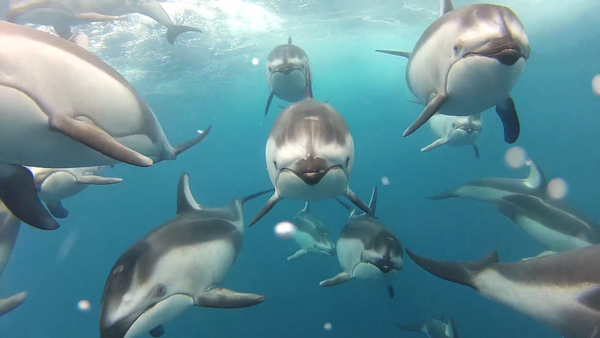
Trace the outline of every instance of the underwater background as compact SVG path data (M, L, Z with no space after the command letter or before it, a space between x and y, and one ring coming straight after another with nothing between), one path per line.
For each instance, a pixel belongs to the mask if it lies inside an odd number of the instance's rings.
M484 130L478 141L482 157L476 160L470 147L457 148L445 147L425 154L418 151L434 139L427 125L408 139L401 134L422 108L406 101L413 98L405 82L406 60L374 53L375 49L411 50L424 29L437 17L437 0L385 1L286 1L195 0L162 3L175 22L200 27L204 34L183 34L173 47L164 39L164 29L148 18L133 14L127 22L89 24L75 29L90 36L90 50L114 67L140 92L157 116L172 144L177 144L212 123L212 132L203 142L178 158L147 169L119 164L101 174L123 178L123 183L108 187L90 187L63 204L72 212L57 231L45 232L22 225L17 245L0 282L0 294L7 296L25 290L29 297L19 309L0 319L0 337L97 337L101 295L110 269L121 253L151 230L175 216L177 180L184 171L190 174L190 188L199 204L212 207L224 206L231 198L245 196L271 187L265 163L265 145L271 125L280 109L274 106L265 118L263 111L269 93L265 76L265 59L270 50L291 37L310 57L315 100L328 100L347 120L354 139L356 159L349 184L361 199L368 201L373 185L379 185L377 217L398 236L404 247L439 260L475 260L497 249L502 261L514 261L539 254L544 249L489 205L474 201L430 201L425 198L482 177L527 177L527 169L515 170L505 165L504 154L511 147L503 142L501 120L491 111L482 114ZM246 229L242 251L223 286L241 292L264 294L267 300L258 306L232 310L194 307L165 325L166 337L421 337L425 334L399 331L394 322L417 322L451 313L461 337L559 337L553 330L509 308L482 297L469 288L439 280L418 267L405 254L405 265L395 286L396 297L389 300L385 288L354 280L334 288L320 288L318 282L340 272L337 258L311 255L290 263L285 259L299 248L293 241L279 239L272 230L277 223L291 219L304 203L285 199L256 225ZM600 71L600 1L500 0L493 2L511 7L524 23L532 48L525 72L512 91L521 123L521 135L517 143L542 167L548 178L561 177L569 183L567 199L580 211L599 222L600 98L592 93L590 82ZM327 225L334 242L347 219L348 213L334 199L311 203L311 211ZM260 210L265 200L261 198L244 205L245 223ZM83 298L91 303L90 312L79 311L77 304ZM455 0L455 8L476 2ZM388 177L390 185L382 185L382 177ZM331 330L324 329L324 323L331 323ZM274 104L287 104L275 98Z

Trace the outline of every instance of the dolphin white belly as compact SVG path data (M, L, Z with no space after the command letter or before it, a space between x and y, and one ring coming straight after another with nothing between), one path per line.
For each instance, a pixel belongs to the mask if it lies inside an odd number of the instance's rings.
M348 185L347 175L340 169L332 169L324 176L318 184L309 186L304 181L294 174L289 172L282 172L276 182L277 193L283 198L305 201L316 201L330 198L342 195L346 192Z
M582 239L564 234L554 230L534 220L523 215L517 215L513 220L523 231L548 249L553 251L560 252L576 248L579 248L593 245L594 244ZM586 234L582 234L584 237Z

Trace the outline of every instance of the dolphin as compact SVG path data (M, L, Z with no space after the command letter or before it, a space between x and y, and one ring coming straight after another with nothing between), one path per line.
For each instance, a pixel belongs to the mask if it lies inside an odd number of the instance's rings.
M66 218L70 212L63 206L61 200L74 196L90 185L109 185L122 182L121 178L104 177L95 175L107 167L98 166L93 167L65 168L46 168L28 167L34 177L34 181L38 190L38 195L41 200L45 202L48 209L55 218Z
M0 203L0 277L1 277L12 253L17 240L20 227L20 221L13 215L9 211L4 204ZM26 292L21 292L19 293L7 298L0 298L0 317L12 311L21 305L25 301L27 294Z
M67 168L110 165L121 162L139 166L149 166L164 160L174 160L180 154L201 141L210 132L210 126L194 138L174 147L170 145L154 113L130 84L116 70L76 43L81 39L76 39L72 42L45 32L6 22L0 22L0 101L5 102L0 108L0 161L20 165L50 168Z
M183 173L179 180L177 192L177 213L175 217L153 230L123 253L112 268L106 283L101 301L100 338L134 337L149 332L156 337L164 334L164 323L175 318L188 308L192 306L219 308L239 308L253 306L263 302L265 298L261 295L235 292L220 287L233 267L242 246L244 231L242 207L244 203L273 190L263 191L244 198L233 199L223 208L207 208L199 205L194 199L190 190L188 173Z
M504 128L504 141L510 144L516 142L520 133L520 125L514 102L510 94L512 89L524 71L531 49L524 27L515 13L507 7L488 4L474 4L454 9L451 0L440 0L440 16L427 28L418 41L412 52L381 50L375 51L407 58L406 80L410 90L425 108L419 116L404 132L403 137L411 135L436 113L454 116L468 116L477 114L495 106Z
M70 37L72 33L71 26L79 25L94 22L120 20L127 19L121 15L136 13L152 18L167 29L167 40L172 46L175 40L182 32L202 32L201 30L193 27L175 25L162 6L156 0L12 0L6 15L6 21L14 23L24 24L26 23L52 26L58 35L66 39Z
M597 337L600 330L600 305L598 301L600 294L600 244L587 247L511 263L500 263L496 250L480 260L459 262L447 261L438 261L420 256L407 249L407 254L415 263L428 272L442 279L471 287L485 297L510 307L554 329L565 338L586 338Z
M551 252L560 252L576 248L594 245L600 243L600 226L592 220L576 210L565 201L551 198L546 194L547 184L546 178L539 166L529 159L527 162L530 168L530 176L524 180L499 178L483 179L467 183L455 190L445 192L428 199L437 200L457 197L477 200L490 203L501 213L527 234Z
M344 195L365 212L370 212L368 206L361 201L349 187L349 178L354 162L354 146L353 139L345 119L330 105L308 98L288 106L278 115L273 124L266 145L266 162L271 182L275 188L275 192L263 208L249 223L249 227L257 222L272 209L275 204L285 198L307 202L321 200Z
M293 38L289 37L287 44L280 45L274 48L268 55L266 67L267 80L270 92L265 109L266 116L274 96L288 102L296 102L308 97L312 97L312 78L309 60L307 54L299 47L291 43Z
M392 283L403 266L403 247L394 233L380 223L375 214L377 199L377 187L374 187L369 205L370 213L357 214L355 209L336 198L350 213L349 220L343 228L337 242L337 256L343 271L334 277L320 282L320 286L327 287L338 285L354 278L378 282L382 282L387 284L388 293L390 298L394 298L394 291Z
M335 247L329 233L321 220L316 217L310 210L309 202L306 202L304 209L303 209L295 215L292 221L295 227L294 239L302 248L287 258L288 261L297 259L311 252L333 256L335 256Z
M439 114L435 114L429 121L432 132L439 138L427 146L421 149L421 152L426 152L437 148L443 145L456 147L460 147L469 145L473 148L476 158L480 158L480 152L475 142L479 136L482 130L482 122L480 114L466 117L462 116L451 116Z
M422 332L426 333L429 338L459 338L454 322L450 317L448 323L444 323L444 319L443 317L440 319L431 319L424 322L415 323L409 324L396 324L400 329L406 331L418 332Z

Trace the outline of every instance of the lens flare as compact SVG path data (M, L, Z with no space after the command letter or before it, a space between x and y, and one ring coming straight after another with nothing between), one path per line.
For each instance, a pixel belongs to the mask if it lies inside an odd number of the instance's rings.
M507 150L505 154L505 161L509 167L516 169L519 168L524 165L527 159L527 155L524 149L518 146L514 146Z
M296 228L292 223L285 221L277 224L274 229L277 236L282 239L289 239L293 238L295 234Z
M89 301L87 300L83 300L83 299L79 301L77 306L80 311L83 312L89 312L91 308L91 305Z
M327 331L331 331L332 329L332 324L328 322L324 324L324 329Z
M556 199L561 199L565 197L567 193L568 189L568 185L566 181L564 179L560 178L554 178L548 183L547 188L547 193L551 198Z
M592 89L594 93L595 94L599 96L600 96L600 74L598 75L596 75L592 80Z
M385 176L381 178L381 180L382 184L387 186L390 183L388 177Z
M252 59L252 64L256 66L259 64L259 59L255 57Z

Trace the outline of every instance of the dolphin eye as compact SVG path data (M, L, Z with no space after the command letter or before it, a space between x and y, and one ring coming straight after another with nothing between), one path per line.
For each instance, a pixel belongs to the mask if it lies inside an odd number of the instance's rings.
M457 54L458 52L458 47L455 45L453 48L454 53Z
M350 157L349 156L346 160L346 167L348 167L350 161Z
M273 164L276 170L278 170L277 163L276 161L273 161Z
M163 297L166 293L166 286L164 284L160 283L156 285L156 297Z

